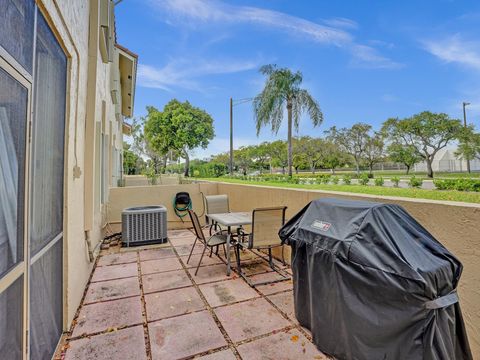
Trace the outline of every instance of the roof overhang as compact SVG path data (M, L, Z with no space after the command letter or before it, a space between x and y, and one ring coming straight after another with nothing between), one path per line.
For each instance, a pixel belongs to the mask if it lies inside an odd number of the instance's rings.
M134 104L135 90L138 55L134 54L134 53L118 44L115 45L119 52L119 71L120 75L121 97L121 111L123 116L128 117L133 117Z

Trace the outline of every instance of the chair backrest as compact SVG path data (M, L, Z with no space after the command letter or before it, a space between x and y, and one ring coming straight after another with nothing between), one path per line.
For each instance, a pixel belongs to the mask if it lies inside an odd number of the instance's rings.
M205 196L206 214L210 214L227 213L229 212L229 207L228 196L226 195L207 195L209 196Z
M249 248L265 248L282 245L278 233L279 229L284 225L285 219L285 212L288 207L270 207L268 208L258 208L253 210L252 217L252 226L251 235L249 241Z
M189 209L188 210L188 211L194 230L197 237L198 238L204 242L205 242L205 237L200 223L197 215L193 210Z

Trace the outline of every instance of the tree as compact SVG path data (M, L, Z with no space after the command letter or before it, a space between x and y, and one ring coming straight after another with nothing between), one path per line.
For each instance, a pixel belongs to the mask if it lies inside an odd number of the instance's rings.
M383 160L385 156L384 145L384 140L383 136L379 133L375 133L373 136L369 136L366 144L363 156L363 162L367 165L369 169L369 173L372 174L373 172L373 166Z
M335 174L335 169L343 166L349 162L349 156L341 150L339 146L331 141L323 141L320 152L320 159L319 161L323 168L331 169L332 173Z
M460 132L459 140L459 144L455 155L467 161L471 161L475 159L480 159L480 133L475 133L473 127L467 127Z
M370 139L370 135L369 134L372 128L370 125L363 123L356 123L350 128L344 128L338 129L334 126L327 131L327 139L339 146L342 151L352 156L355 162L357 175L360 173L360 165Z
M305 136L306 142L304 147L304 151L306 158L306 160L309 164L311 172L314 174L317 166L322 158L322 154L321 149L323 148L324 140L319 138L312 138L308 136Z
M123 145L123 164L124 174L129 175L133 175L138 174L140 169L139 168L140 162L142 159L136 154L131 150L131 145L127 143L124 140Z
M267 142L263 142L263 143L256 145L250 147L250 156L251 156L256 168L258 168L261 174L263 170L266 169L268 164L270 160L270 156L268 152L268 144Z
M284 108L286 105L288 122L288 175L292 177L292 127L298 130L300 117L303 112L307 111L315 127L323 121L323 115L318 104L308 92L309 91L300 88L303 79L302 74L298 71L294 73L290 70L286 68L279 68L275 65L265 65L260 68L260 72L267 77L264 88L260 94L256 96L253 102L254 113L257 129L257 136L263 126L270 124L273 133L277 133L283 120Z
M298 138L293 138L293 152L292 165L298 175L298 170L301 168L306 169L309 165L308 157L306 153L309 146L309 141L310 143L311 138L307 136L303 136Z
M238 169L242 171L243 175L247 175L247 172L253 164L253 162L251 154L251 147L249 146L244 146L246 147L241 147L237 150L234 150L234 155L235 163L238 168Z
M172 150L177 152L181 157L185 159L185 167L184 176L189 177L190 158L189 152L197 147L206 148L214 136L213 121L212 117L203 110L193 106L187 101L183 103L173 98L164 108L162 112L152 107L147 107L148 113L147 120L145 124L145 135L149 143L158 152L165 154Z
M421 159L417 152L415 147L411 146L407 146L397 143L392 143L387 147L387 152L391 161L403 164L405 165L407 169L406 174L408 175L411 168L417 163L421 160Z
M165 170L167 159L167 153L160 153L152 148L144 134L144 125L148 118L148 114L147 117L142 117L138 119L134 119L132 123L132 129L130 135L132 138L131 150L140 157L145 157L150 159L150 164L153 169L153 173L156 175Z
M268 151L270 155L271 161L271 166L277 166L282 168L282 173L285 174L285 169L288 165L289 161L288 162L287 143L281 140L276 140L278 141L271 142L268 147Z
M460 137L463 128L460 121L456 119L451 119L446 113L433 113L425 111L404 119L393 118L389 119L383 124L382 131L390 136L391 141L406 146L410 146L414 148L419 156L426 162L427 168L427 176L431 178L433 177L432 163L438 151L445 147L453 140Z

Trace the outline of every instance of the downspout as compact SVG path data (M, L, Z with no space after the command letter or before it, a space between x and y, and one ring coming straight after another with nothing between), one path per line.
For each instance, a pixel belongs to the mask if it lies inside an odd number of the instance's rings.
M86 230L85 233L85 240L87 245L89 260L91 264L94 260L94 256L92 248L92 244L90 238L90 230Z

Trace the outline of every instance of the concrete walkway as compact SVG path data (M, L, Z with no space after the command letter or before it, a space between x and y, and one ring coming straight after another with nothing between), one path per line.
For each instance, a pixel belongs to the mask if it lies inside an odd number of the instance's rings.
M67 342L60 357L68 360L139 359L160 359L164 360L185 359L223 360L238 359L252 360L265 359L329 359L316 349L307 330L300 327L295 319L293 307L292 282L288 281L252 288L241 278L234 273L230 277L226 277L226 266L218 256L204 257L198 275L194 277L194 267L197 263L202 249L199 245L194 250L195 254L187 265L186 259L195 238L190 231L169 231L170 243L167 247L125 251L101 255L93 272L89 286ZM246 272L257 282L278 276L262 261L247 259Z

